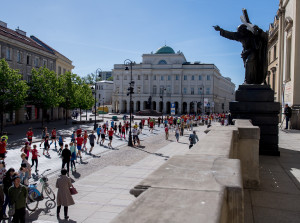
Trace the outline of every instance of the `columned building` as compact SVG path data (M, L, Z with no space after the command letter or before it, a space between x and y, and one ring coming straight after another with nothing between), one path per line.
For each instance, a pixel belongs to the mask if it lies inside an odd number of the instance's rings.
M280 102L282 106L282 114L285 103L292 107L293 113L291 121L291 127L295 129L300 129L300 118L299 114L300 106L300 74L299 76L300 65L299 61L300 57L300 25L299 27L300 19L300 0L279 0L279 8L275 17L274 22L270 25L269 34L269 64L270 84L275 92L275 97L276 101ZM281 120L284 119L282 115Z
M103 105L103 104L107 105L111 105L112 101L113 83L113 81L110 81L105 80L101 81L98 81L96 84L96 101L97 107L99 107Z
M163 46L154 53L142 55L142 63L132 65L132 78L134 82L133 107L134 113L146 109L147 103L151 95L152 109L167 114L171 114L171 104L175 103L175 114L197 113L210 112L224 112L229 110L229 102L234 100L235 85L232 83L230 78L226 78L221 75L219 69L213 64L208 64L197 62L192 63L187 61L183 53L179 51L176 53L170 46ZM127 96L128 89L131 78L131 72L129 66L129 72L125 70L126 65L122 64L115 64L113 71L114 86L112 104L114 111L125 113L129 112L129 96Z

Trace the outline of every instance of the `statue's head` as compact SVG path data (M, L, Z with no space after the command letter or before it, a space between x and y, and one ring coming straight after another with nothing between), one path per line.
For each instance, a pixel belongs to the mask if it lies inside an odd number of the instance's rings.
M237 31L241 33L246 33L247 31L247 26L244 24L242 24L238 26Z

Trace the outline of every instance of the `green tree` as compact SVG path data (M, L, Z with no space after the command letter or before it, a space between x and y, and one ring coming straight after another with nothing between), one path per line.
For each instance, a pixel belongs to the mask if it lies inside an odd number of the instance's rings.
M1 134L3 131L3 119L4 113L19 109L20 108L25 104L25 100L27 96L28 85L27 84L23 79L22 81L22 75L18 73L20 72L17 70L11 69L5 59L1 59L0 62L0 104Z
M95 76L97 76L93 73L89 74L88 74L84 77L81 79L87 84L95 84ZM96 81L100 81L103 79L100 77L98 75Z
M30 83L29 84L30 87L29 92L29 101L37 107L42 109L42 126L44 126L44 114L46 110L51 108L56 107L63 101L63 97L59 94L59 89L60 85L59 80L56 73L44 67L42 67L37 70L36 69L32 69L32 79Z
M95 102L90 86L82 81L83 82L79 83L76 89L75 95L76 99L76 104L77 106L80 110L80 115L82 109L86 110L92 108ZM80 117L80 122L81 120L81 115Z
M107 79L109 81L113 81L113 76L112 76Z
M73 109L77 107L76 97L75 93L78 86L82 81L81 80L79 76L70 72L67 72L62 75L59 76L59 85L60 85L59 89L59 93L62 97L63 99L60 105L62 107L66 110L66 125L68 119L67 112L69 109Z

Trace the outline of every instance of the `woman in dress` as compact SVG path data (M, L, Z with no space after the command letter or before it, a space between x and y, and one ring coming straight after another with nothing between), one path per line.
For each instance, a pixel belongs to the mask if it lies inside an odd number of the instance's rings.
M70 191L70 187L73 187L71 180L67 175L66 177L67 171L67 170L63 168L61 171L61 176L57 179L56 184L57 189L58 187L57 196L57 218L60 219L60 214L61 206L64 206L64 218L67 220L69 218L68 213L68 207L75 204Z

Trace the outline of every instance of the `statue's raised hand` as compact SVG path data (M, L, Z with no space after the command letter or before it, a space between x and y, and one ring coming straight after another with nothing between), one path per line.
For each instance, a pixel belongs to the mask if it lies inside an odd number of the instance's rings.
M216 31L220 31L222 29L217 25L215 26L213 26Z

